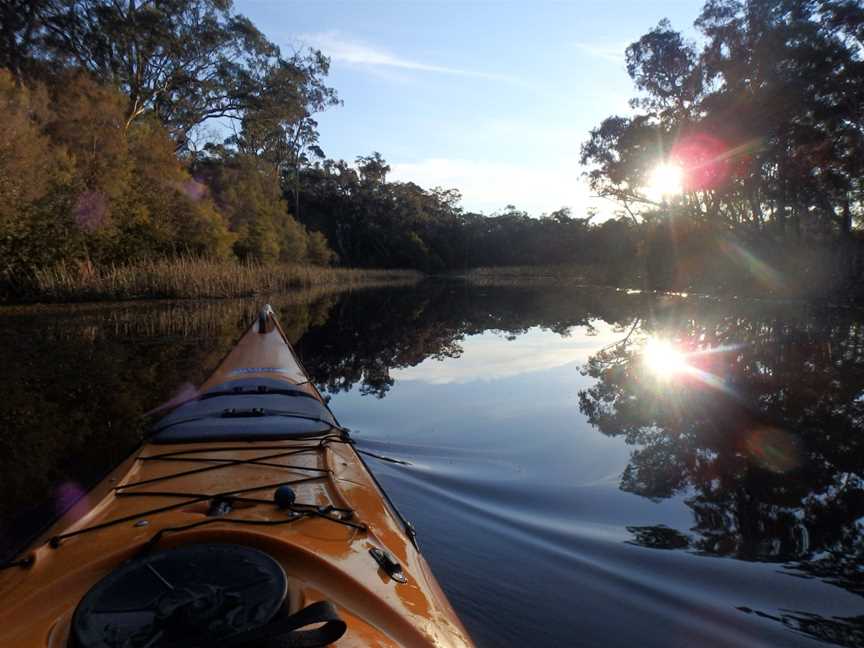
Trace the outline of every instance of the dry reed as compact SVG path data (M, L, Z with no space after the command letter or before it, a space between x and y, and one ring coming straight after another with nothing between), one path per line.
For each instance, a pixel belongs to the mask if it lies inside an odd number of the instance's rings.
M415 271L336 268L305 265L262 265L186 257L157 260L131 265L99 267L64 264L35 271L24 286L18 286L16 301L58 302L145 299L182 299L244 297L279 293L294 289L324 286L350 287L381 283L404 283L418 280L421 276Z

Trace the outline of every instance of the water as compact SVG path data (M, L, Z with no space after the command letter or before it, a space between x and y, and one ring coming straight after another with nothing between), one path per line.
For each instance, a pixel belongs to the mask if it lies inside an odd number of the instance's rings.
M330 395L332 408L362 449L401 463L369 458L370 466L419 534L422 550L479 646L864 646L864 312L779 303L629 294L607 290L530 287L471 287L455 282L430 282L415 288L303 294L275 301L280 318L317 384ZM256 303L228 302L131 304L0 312L0 391L0 553L10 553L134 448L147 423L142 414L207 376L253 317Z

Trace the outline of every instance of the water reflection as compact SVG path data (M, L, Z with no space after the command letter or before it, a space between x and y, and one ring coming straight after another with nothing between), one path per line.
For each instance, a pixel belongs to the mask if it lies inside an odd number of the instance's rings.
M682 303L667 311L660 310L638 327L649 342L640 343L636 334L593 355L584 371L597 382L579 394L581 410L598 430L609 437L620 437L634 449L620 479L620 489L654 500L680 496L693 513L693 525L685 530L655 527L629 527L633 543L650 548L689 550L703 554L782 563L788 572L805 578L819 578L858 594L864 593L864 437L864 334L860 313L830 312L800 314L797 309L760 306L736 314ZM809 635L847 645L862 645L862 618L840 619L790 613L777 616L747 609ZM658 334L677 342L657 346Z
M671 631L691 645L811 645L811 640L862 645L864 566L864 312L804 309L801 305L699 300L600 290L470 286L439 281L414 288L302 293L274 300L280 319L317 384L328 393L341 420L355 430L362 449L403 463L371 460L378 476L418 528L434 570L481 645L571 645L576 634L585 645L668 645ZM231 347L259 306L250 300L20 310L0 312L0 391L0 555L67 506L136 446L146 426L145 413L201 381Z
M63 511L138 445L147 426L146 413L194 384L199 384L224 356L256 312L256 303L239 301L194 303L5 309L0 316L0 393L4 394L0 415L0 558ZM337 298L332 294L314 292L280 300L285 330L296 340L310 327L324 322Z

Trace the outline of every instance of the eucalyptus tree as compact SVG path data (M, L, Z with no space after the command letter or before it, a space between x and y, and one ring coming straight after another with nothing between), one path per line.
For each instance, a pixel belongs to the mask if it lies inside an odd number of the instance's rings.
M325 155L319 144L318 122L315 118L316 114L341 103L335 90L325 84L324 79L329 73L330 60L319 51L310 50L305 52L296 52L288 59L280 59L269 70L264 80L266 90L254 104L249 107L243 116L241 131L228 141L244 153L256 155L271 163L286 193L292 195L294 215L300 215L301 170L316 161L324 160Z
M20 0L2 0L4 16L1 61L21 73L65 66L86 70L99 80L116 86L129 98L126 113L127 126L148 112L154 112L180 142L198 123L217 118L240 118L249 106L261 101L263 93L282 90L280 86L268 87L264 82L272 77L271 70L280 63L279 50L247 18L234 12L231 0L38 0L26 4L26 11L17 13L18 20L6 22L5 15L16 12Z
M626 49L627 70L640 94L631 103L637 114L627 117L611 116L594 129L582 149L582 162L588 166L587 178L595 192L619 201L635 220L673 213L720 229L767 230L783 235L824 237L838 231L850 234L855 214L862 212L862 173L864 166L864 10L860 3L847 0L708 0L695 24L705 38L700 51L664 22ZM667 206L647 193L653 168L670 158L683 168L682 192Z

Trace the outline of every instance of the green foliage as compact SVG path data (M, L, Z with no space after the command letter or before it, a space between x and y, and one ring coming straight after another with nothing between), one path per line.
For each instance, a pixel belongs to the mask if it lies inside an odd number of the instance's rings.
M0 61L16 70L69 65L88 71L107 84L119 88L124 96L123 118L126 124L150 112L154 113L180 138L197 124L210 118L236 115L261 87L261 80L280 52L246 18L233 13L231 0L173 0L120 3L103 0L38 0L8 29L13 35L3 43Z
M864 11L859 3L837 0L708 0L695 24L705 37L701 49L688 42L665 21L626 49L627 70L640 94L630 104L639 111L632 117L610 116L591 132L582 149L582 163L589 166L587 176L593 191L617 201L640 228L641 250L649 286L682 289L699 286L728 290L757 285L773 293L815 293L817 283L843 289L858 281L864 257L864 243L853 225L864 216L864 38ZM661 162L681 166L684 192L662 198L649 192L653 172Z
M312 241L305 228L292 217L284 200L276 168L256 156L226 153L223 157L201 160L196 166L196 173L208 186L221 213L224 214L237 238L232 250L240 260L267 263L277 262L298 263L310 262L325 266L333 256L320 234Z
M330 248L324 235L320 232L314 231L309 231L307 241L306 257L309 262L315 265L324 266L330 265L334 260L335 254Z
M536 219L512 206L492 216L464 212L460 205L461 196L457 190L424 189L413 183L386 182L389 166L379 153L357 159L357 171L343 161L324 160L303 172L301 200L301 219L304 224L325 234L343 264L362 267L407 267L431 273L485 266L593 263L603 266L612 263L629 263L634 256L636 242L632 226L616 219L595 227L591 223L592 216L577 219L565 208ZM296 199L292 187L287 187L288 194Z
M36 268L63 262L119 263L158 255L191 253L225 257L232 239L224 219L181 165L173 151L173 144L162 126L153 119L142 119L127 130L123 118L124 97L112 89L98 84L86 75L66 75L62 85L49 88L42 84L16 85L7 72L0 73L0 98L9 135L0 145L0 255L3 275L30 274Z
M53 118L48 108L49 100L44 88L29 89L16 87L10 73L0 70L0 110L3 114L3 135L0 139L0 276L23 267L52 262L75 251L75 243L64 235L71 225L71 207L69 193L63 190L73 181L74 162L66 151L54 146L39 124Z

